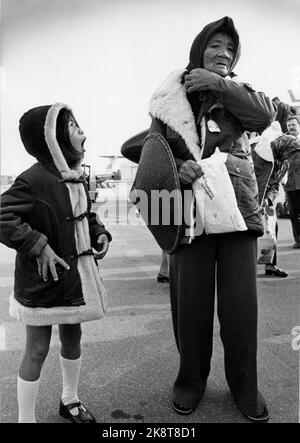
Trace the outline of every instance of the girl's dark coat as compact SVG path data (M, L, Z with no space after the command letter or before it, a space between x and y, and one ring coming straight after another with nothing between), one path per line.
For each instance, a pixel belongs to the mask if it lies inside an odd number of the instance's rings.
M92 255L79 255L97 247L97 237L105 233L111 241L111 236L97 217L91 210L91 205L86 185L80 171L69 170L63 162L60 167L47 161L44 165L40 161L17 177L13 186L1 196L1 224L0 241L16 251L14 292L11 298L11 315L31 325L43 325L59 323L76 323L99 318L105 313L105 291L99 275L97 266ZM55 283L49 270L48 281L44 282L38 271L36 258L47 244L63 259L69 264L70 270L57 266L59 280ZM44 109L45 119L53 114L57 115L64 105L58 104ZM59 147L52 139L54 151ZM46 124L41 118L41 123ZM56 163L61 163L56 158ZM54 117L51 123L56 121Z

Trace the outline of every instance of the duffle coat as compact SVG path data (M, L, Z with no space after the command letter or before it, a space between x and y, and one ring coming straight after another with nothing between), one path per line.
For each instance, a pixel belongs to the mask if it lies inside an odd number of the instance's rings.
M29 325L38 326L57 324L72 324L102 318L106 309L106 294L93 253L92 248L97 249L97 238L102 234L106 234L111 241L111 236L95 213L91 212L91 205L86 184L80 168L74 170L69 168L63 156L56 138L56 120L59 112L65 105L58 103L54 105L36 108L36 112L29 116L26 121L27 128L21 128L24 143L32 155L36 149L38 162L17 177L14 184L1 197L0 241L17 252L15 262L14 289L10 299L10 314ZM46 283L38 273L36 258L47 244L71 267L68 271L58 265L58 282L54 281L50 272ZM48 157L49 151L53 160L51 164Z

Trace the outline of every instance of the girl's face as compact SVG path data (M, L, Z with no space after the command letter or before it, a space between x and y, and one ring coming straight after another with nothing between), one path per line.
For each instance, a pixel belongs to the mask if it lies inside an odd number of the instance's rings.
M232 37L230 35L223 33L215 33L211 38L208 43L204 52L203 61L204 68L210 71L218 74L223 77L228 75L234 56L234 45Z
M84 154L85 150L84 147L84 143L86 139L86 138L83 131L77 124L74 118L75 117L70 116L68 126L70 142L75 150Z

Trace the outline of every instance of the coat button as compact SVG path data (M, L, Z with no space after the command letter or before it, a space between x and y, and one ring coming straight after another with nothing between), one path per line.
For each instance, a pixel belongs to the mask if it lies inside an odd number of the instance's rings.
M68 223L71 219L71 217L67 216L66 219L66 220Z
M239 174L240 172L240 168L236 168L236 170Z

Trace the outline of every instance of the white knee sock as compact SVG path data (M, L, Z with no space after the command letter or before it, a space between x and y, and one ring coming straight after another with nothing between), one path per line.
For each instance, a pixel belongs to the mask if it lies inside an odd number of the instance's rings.
M60 360L62 371L63 385L62 400L65 405L76 402L78 401L77 390L80 372L81 364L81 357L75 360L66 359L60 355Z
M35 412L36 403L39 386L39 379L35 381L26 381L18 376L17 385L17 391L19 412L18 423L36 423Z

